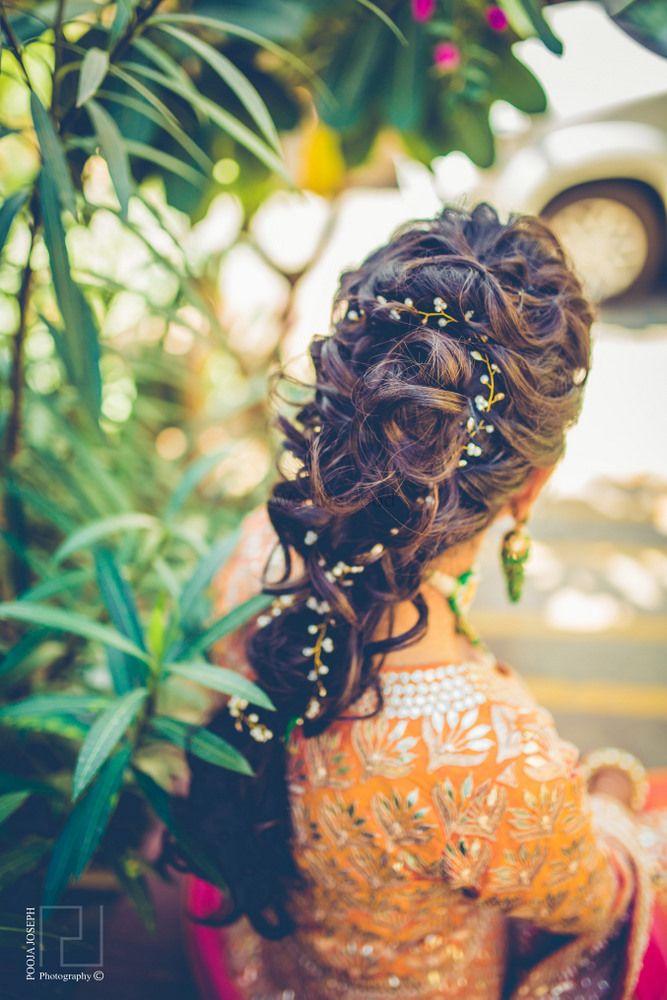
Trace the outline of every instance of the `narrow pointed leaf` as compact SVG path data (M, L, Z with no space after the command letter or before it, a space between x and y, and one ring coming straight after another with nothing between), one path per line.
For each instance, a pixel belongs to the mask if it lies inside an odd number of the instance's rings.
M132 530L138 530L153 529L159 525L158 520L153 516L139 512L130 512L122 514L114 515L88 524L72 533L56 551L53 558L56 563L60 562L76 551L88 548L111 535Z
M109 69L109 56L107 52L93 46L85 54L81 67L79 78L76 106L80 107L95 96Z
M215 863L215 859L210 857L203 846L197 842L190 832L182 828L181 824L176 821L172 813L170 796L155 780L146 773L135 767L134 772L137 783L141 789L154 812L176 839L185 856L196 865L206 879L213 884L225 888L225 882L224 877Z
M281 156L280 143L275 125L265 102L253 84L227 57L197 35L186 32L172 25L163 24L158 27L194 51L203 61L207 63L236 96L275 151Z
M148 694L147 689L137 689L118 698L95 720L81 748L74 772L72 798L76 799L95 776L136 718Z
M62 144L55 130L49 114L34 91L30 92L30 107L44 167L52 177L57 200L62 206L74 215L76 214L76 205L75 194L70 171Z
M40 601L58 594L74 589L87 582L93 577L89 569L76 569L57 574L42 581L20 595L20 600Z
M165 716L158 716L151 720L151 729L155 734L205 761L236 772L249 775L254 773L246 759L229 743L207 729L193 726L181 721Z
M259 687L236 671L210 664L204 661L190 663L169 665L168 673L180 676L217 691L242 698L253 704L274 711L275 707L265 692Z
M177 94L206 116L210 121L254 155L272 171L291 182L284 163L272 148L260 137L237 118L200 93L194 92L180 83L149 67L136 63L125 63L124 68L144 77Z
M238 629L269 606L272 600L272 596L261 593L244 602L212 625L202 634L184 642L181 646L174 649L173 654L167 657L168 662L173 662L177 659L188 659L206 650L213 644Z
M149 658L145 652L114 629L77 613L48 605L27 601L0 603L0 620L12 620L45 627L67 633L78 635L89 640L111 646L147 662Z
M52 846L51 839L37 837L30 837L18 846L3 851L0 860L0 892L4 890L15 882L22 876L34 870L49 852ZM22 931L25 935L25 926Z
M155 164L186 180L195 187L200 188L207 180L206 175L184 163L177 157L137 140L126 139L125 143L128 154Z
M262 47L287 63L311 81L315 89L322 91L326 89L321 80L306 62L298 57L293 52L247 27L219 18L191 13L161 12L150 19L148 23L152 26L160 26L166 24L192 24L227 35L238 37ZM329 99L335 99L333 94L328 93Z
M68 714L73 717L90 714L100 710L109 704L109 699L101 695L82 695L58 693L44 695L34 695L17 702L10 703L0 707L0 723L12 724L24 718L36 719L41 716L45 717Z
M129 24L133 14L133 5L131 0L117 0L116 5L116 10L109 37L109 44L112 49L118 42L124 33Z
M204 455L199 458L188 467L170 498L165 509L165 518L171 518L180 511L184 503L192 492L199 484L229 453L230 448L225 448L216 452Z
M98 418L101 399L101 381L99 367L99 343L98 332L91 308L81 291L72 279L66 241L61 217L57 183L57 175L53 171L53 165L45 162L39 181L40 203L44 228L44 237L48 252L55 295L64 323L63 335L67 345L63 359L67 367L70 378L81 394L94 420Z
M189 621L194 614L196 608L212 580L233 553L239 538L239 532L236 531L218 541L203 558L197 566L194 572L182 589L179 605L181 619L187 629Z
M43 628L29 631L14 645L5 653L0 660L0 677L10 673L23 663L33 650L43 643L50 635L50 630Z
M112 553L105 549L99 549L95 555L96 574L101 594L112 622L121 634L125 635L141 649L145 649L144 637L131 590L122 575ZM118 651L107 648L107 658L114 682L115 691L121 695L141 683L145 676L145 668L141 662Z
M57 841L46 876L42 904L47 906L55 903L71 878L79 878L95 853L117 803L125 769L131 757L131 746L121 749L107 761L95 783L88 792L77 804L70 815Z
M557 37L546 20L543 13L541 5L541 0L519 0L520 5L529 19L538 36L548 49L558 55L563 54L563 44L560 38Z
M376 4L369 0L356 0L370 11L381 21L385 24L403 46L408 46L408 41L405 35L391 17Z
M20 808L20 807L30 795L30 791L16 791L0 795L0 824L10 817L16 811Z
M131 96L133 95L104 90L98 93L98 97L108 102L116 103L147 118L170 135L190 156L206 174L210 174L214 166L214 162L181 127L162 115L158 110L149 105L142 99Z
M0 253L3 249L12 225L14 221L27 199L28 195L28 191L20 191L6 198L5 198L0 209Z
M102 154L107 164L113 186L119 201L121 218L126 219L128 214L129 200L133 190L133 182L125 142L116 124L106 110L94 100L87 100L86 108L96 132Z

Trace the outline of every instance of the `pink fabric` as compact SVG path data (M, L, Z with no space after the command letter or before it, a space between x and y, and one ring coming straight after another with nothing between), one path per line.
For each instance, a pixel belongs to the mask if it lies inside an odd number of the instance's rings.
M635 992L635 1000L667 1000L667 914L663 908L655 907L648 948L644 956L642 968Z
M185 879L185 935L187 951L201 1000L244 1000L231 980L222 943L224 932L219 928L198 924L190 918L189 914L204 917L209 915L217 909L222 898L219 890L215 886L192 876Z

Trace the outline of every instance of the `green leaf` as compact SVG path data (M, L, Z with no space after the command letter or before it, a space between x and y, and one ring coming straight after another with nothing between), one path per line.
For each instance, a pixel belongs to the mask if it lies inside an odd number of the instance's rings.
M189 663L170 664L167 669L169 674L175 674L212 689L223 693L240 697L251 703L269 710L275 710L275 707L264 691L255 684L244 677L236 671L212 665L204 661Z
M14 221L26 201L28 196L28 192L24 190L5 198L0 209L0 252L2 251Z
M234 116L200 93L196 92L150 67L135 63L124 63L125 69L130 70L175 93L189 103L196 110L201 112L214 124L254 155L271 170L288 181L291 181L284 164L274 150L269 146L255 133Z
M158 166L186 180L191 184L199 189L209 180L205 175L186 164L178 158L164 151L146 144L137 140L125 139L126 151L132 156L154 163Z
M293 52L261 34L245 26L239 25L227 20L204 15L199 15L191 13L161 13L149 19L147 23L151 26L160 26L164 24L192 24L228 35L238 37L262 47L287 63L310 80L316 90L322 92L327 91L321 80L308 64L297 56ZM333 95L329 93L329 98L333 100Z
M169 654L166 660L170 663L176 660L189 659L209 648L212 644L229 634L235 631L269 606L272 601L272 596L264 594L259 594L249 599L215 622L202 634L186 641Z
M35 695L18 702L11 703L0 708L0 724L14 728L53 733L69 739L79 739L85 734L87 727L79 717L93 714L108 703L108 699L98 695L75 695L58 693L50 695Z
M493 74L493 89L494 99L500 99L508 101L520 110L528 114L540 113L546 110L547 102L546 95L542 86L530 70L510 53L506 53L497 64Z
M76 107L80 107L95 96L109 69L109 56L107 52L93 46L86 51L82 64L79 78Z
M41 626L67 633L78 635L91 641L101 643L123 651L145 662L149 659L145 652L114 629L99 623L80 614L48 605L27 601L0 603L0 620L13 620Z
M402 131L417 129L422 119L426 102L424 96L428 77L424 70L427 55L426 50L427 36L407 10L404 16L407 20L406 29L409 44L406 50L397 52L393 61L393 66L389 67L389 79L385 94L385 112L387 121Z
M208 762L242 774L250 775L254 773L250 765L240 753L225 740L208 730L200 727L196 727L176 719L165 716L157 716L150 721L151 728L155 734L194 755Z
M10 817L26 800L30 796L30 791L16 791L0 795L0 824Z
M52 179L57 202L76 216L76 199L70 171L66 159L63 147L48 113L34 91L30 92L30 106L34 125L41 152L44 169Z
M320 101L319 107L322 117L331 127L343 130L352 128L359 123L385 85L387 66L393 62L394 53L379 21L372 19L363 24L357 32L351 35L349 45L341 46L335 51L324 76L326 84L335 96L335 102Z
M57 841L46 876L42 904L46 906L54 904L71 878L79 878L94 854L115 808L123 780L124 771L131 758L132 748L128 746L122 748L108 760L102 769L96 782L74 808Z
M188 467L166 505L164 514L166 519L172 518L179 512L187 498L197 486L230 452L230 448L228 447L212 453L203 455Z
M42 581L20 595L20 601L30 600L39 601L78 587L90 581L92 574L89 569L76 569L57 574Z
M113 866L117 877L127 896L136 910L145 928L150 931L154 931L156 927L156 915L147 880L140 867L137 871L132 870L135 865L141 866L142 862L134 857L117 859Z
M33 695L20 701L0 706L0 719L5 720L15 719L28 714L32 716L68 713L73 715L94 713L109 704L108 697L98 694L51 693Z
M214 162L181 127L162 115L159 111L149 105L143 100L127 94L104 90L98 93L98 97L108 102L114 102L138 114L146 117L169 134L191 157L207 175L213 170Z
M518 0L518 5L522 8L540 39L548 49L558 55L563 54L563 43L554 33L548 23L545 19L543 14L540 0Z
M98 583L102 597L112 622L119 632L127 637L141 649L145 649L144 637L131 590L122 576L119 568L111 552L105 549L101 549L95 552L95 562ZM145 670L140 661L113 650L115 655L107 656L116 692L122 694L139 685L145 677Z
M133 182L125 142L116 124L104 108L94 100L87 100L86 109L90 117L98 138L101 152L107 164L114 188L119 201L121 218L126 219L128 214L129 200L133 190Z
M76 551L88 548L113 534L135 530L153 529L159 526L159 521L154 516L138 512L129 512L103 518L88 524L73 532L61 545L54 554L53 559L57 563L62 561Z
M99 367L99 347L98 332L91 308L71 276L65 233L62 223L56 178L52 165L45 162L39 179L40 201L44 230L44 237L48 252L55 295L64 323L64 342L66 346L63 357L71 381L78 389L94 421L98 418L101 399L101 381Z
M192 50L211 67L236 96L275 151L281 156L280 142L277 131L265 102L251 81L223 54L195 34L191 34L171 25L163 24L157 26L160 30L170 35Z
M172 813L170 795L146 773L134 767L134 773L138 784L154 812L174 836L186 857L201 871L203 876L213 884L225 888L225 882L224 877L217 866L215 858L211 858L188 830L184 829L175 819Z
M134 12L134 8L132 0L116 0L116 10L109 37L109 45L113 49L124 33L129 24Z
M95 720L81 748L74 771L72 797L76 799L95 776L136 718L148 694L147 689L137 689L119 697Z
M52 847L52 842L47 838L30 837L20 845L3 851L0 860L0 891L3 891L24 875L35 869Z
M218 541L200 561L191 577L184 586L180 596L179 607L181 619L187 627L189 622L201 600L202 595L210 584L213 578L234 552L239 538L239 532L236 531Z
M396 23L392 20L386 12L370 0L357 0L358 3L365 7L384 23L401 43L402 45L406 46L409 44L407 39Z
M62 510L60 505L45 497L40 493L24 485L20 485L8 478L5 484L6 492L17 496L31 505L44 517L65 533L72 530L74 523L73 519Z
M51 633L49 629L35 629L28 632L14 645L5 653L0 661L0 677L4 677L7 674L11 673L14 669L22 664L32 651L48 639Z
M130 88L137 92L148 104L160 112L164 118L172 122L175 126L179 124L175 116L164 102L152 91L129 73L125 72L121 67L112 64L109 71L111 76L118 78Z

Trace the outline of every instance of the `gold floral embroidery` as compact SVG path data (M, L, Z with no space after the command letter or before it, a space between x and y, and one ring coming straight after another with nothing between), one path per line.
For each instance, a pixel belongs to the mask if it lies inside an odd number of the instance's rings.
M377 793L371 800L371 807L389 842L393 845L423 844L433 837L434 825L424 819L430 811L430 806L419 806L419 789L415 788L402 796L396 789L388 794Z
M524 889L529 886L544 863L547 856L546 848L540 844L529 846L522 843L516 851L506 850L503 853L505 864L501 866L493 868L490 873L490 886L493 891L512 891L520 888Z
M469 773L457 789L448 777L433 789L433 799L444 822L446 836L459 837L471 836L488 837L495 832L504 814L506 796L504 790L487 779L474 789L473 775Z
M473 708L461 714L453 710L446 713L437 713L424 717L422 727L423 738L429 752L428 770L432 771L449 764L464 766L479 764L483 761L494 742L489 736L491 729L490 725L479 722L479 709Z
M307 770L311 783L315 787L347 788L353 783L350 776L351 766L346 753L342 748L342 731L334 732L328 730L312 739L305 741L304 751Z
M545 784L541 784L537 795L529 789L523 790L522 797L525 807L511 807L508 812L510 825L513 830L513 836L518 842L554 835L557 819L563 807L565 789L562 784L551 788Z
M406 776L410 773L411 766L418 756L415 750L419 740L414 736L406 736L407 720L401 720L392 726L389 720L381 716L358 722L352 726L352 741L361 761L363 769L362 774L364 779L374 776L394 778Z

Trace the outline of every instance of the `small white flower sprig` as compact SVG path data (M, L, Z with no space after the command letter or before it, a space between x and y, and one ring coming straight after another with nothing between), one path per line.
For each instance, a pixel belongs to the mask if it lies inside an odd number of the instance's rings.
M273 732L267 726L260 722L257 713L253 712L246 712L248 705L248 701L237 696L231 696L228 702L227 707L229 713L235 720L234 726L237 731L241 732L244 724L248 727L251 737L258 742L266 742L273 738Z
M466 424L469 440L462 448L463 457L458 462L459 467L465 467L468 463L469 459L478 457L483 453L483 449L479 443L479 437L484 431L487 436L495 431L494 425L480 414L488 414L494 405L505 398L505 394L496 388L497 376L501 373L498 365L490 360L488 356L476 349L469 352L474 361L483 363L486 369L479 379L482 386L488 391L488 395L479 392L474 398L474 407L471 406L472 413L468 418Z
M402 303L392 303L388 314L390 319L394 321L400 321L402 312L421 316L420 325L427 325L431 319L435 319L439 328L444 328L450 324L461 322L448 311L448 304L440 295L433 298L433 310L423 310L416 307L412 298L406 297ZM346 319L352 322L359 322L364 315L363 310L352 308L346 313ZM474 316L474 310L470 309L463 314L463 319L466 323L471 321ZM382 295L377 295L376 300L380 306L390 305L386 297ZM482 333L476 338L484 342L488 341L488 335Z
M317 718L321 710L321 701L328 693L322 678L329 673L329 667L323 662L322 654L332 652L334 648L333 640L327 633L329 626L336 623L334 618L325 617L319 624L312 623L308 627L308 633L315 636L314 645L304 647L301 654L308 659L313 658L313 665L306 676L308 680L314 682L316 689L316 694L312 695L305 710L305 716L309 719ZM327 602L319 602L314 598L310 598L306 605L320 613L322 610L326 617L330 609ZM295 724L303 724L303 718L298 717Z

